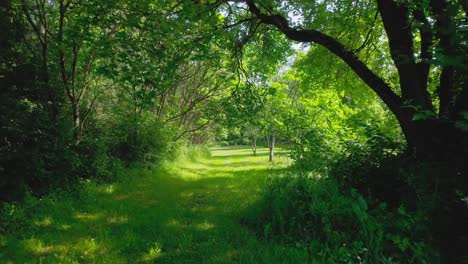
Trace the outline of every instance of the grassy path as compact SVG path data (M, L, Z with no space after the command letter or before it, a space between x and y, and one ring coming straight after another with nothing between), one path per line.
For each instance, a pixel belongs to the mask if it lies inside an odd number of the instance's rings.
M200 157L187 161L168 162L156 169L145 171L141 169L130 170L121 183L110 185L97 185L90 183L77 198L47 198L37 202L26 210L29 219L25 225L8 235L0 235L0 263L6 263L133 263L138 262L171 263L305 263L306 257L303 253L292 248L258 240L253 233L240 224L243 211L254 202L262 181L271 171L285 169L287 160L280 157L274 167L267 161L266 150L260 150L258 155L254 157L248 148L212 148L210 157Z

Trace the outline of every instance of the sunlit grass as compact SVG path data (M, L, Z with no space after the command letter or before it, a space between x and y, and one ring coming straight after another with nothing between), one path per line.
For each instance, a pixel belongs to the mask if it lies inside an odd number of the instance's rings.
M42 240L34 238L30 238L23 241L23 246L24 250L34 255L43 255L48 253L52 253L54 251L54 247L45 245Z
M101 218L102 218L102 214L100 213L88 214L90 213L77 213L74 215L74 219L75 218L82 221L95 221Z
M52 219L48 216L40 220L37 219L33 220L33 222L36 226L43 227L47 227L52 225Z
M118 172L121 181L110 184L96 184L91 181L85 184L79 198L63 196L41 199L30 214L31 219L16 232L0 234L0 263L79 263L83 262L102 263L132 263L136 262L179 263L227 263L231 262L254 263L285 263L306 262L308 256L300 250L258 240L255 235L240 224L243 210L256 201L258 192L266 176L279 170L287 168L290 162L286 155L277 154L275 163L268 162L268 149L259 149L255 157L248 147L236 148L213 148L210 155L196 155L178 159L172 162L165 162L151 170L136 168Z
M150 248L148 252L143 255L142 260L145 262L153 261L160 257L162 253L162 250L159 244L160 243L155 242Z

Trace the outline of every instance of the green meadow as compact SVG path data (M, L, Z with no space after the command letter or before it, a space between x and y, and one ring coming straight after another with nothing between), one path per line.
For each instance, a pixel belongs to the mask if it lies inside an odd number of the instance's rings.
M326 263L339 264L468 263L468 55L468 0L323 0L307 1L265 0L190 1L176 0L0 0L0 263Z
M83 190L73 196L64 194L53 194L40 199L33 199L18 207L9 206L10 214L17 214L21 224L15 232L8 232L0 238L0 263L121 263L149 262L164 263L280 263L305 262L308 254L294 248L258 239L256 235L240 223L244 211L257 199L263 183L270 174L286 169L291 161L284 155L279 154L275 163L268 162L267 149L259 149L255 157L250 149L242 147L211 148L209 154L194 150L175 161L167 161L150 169L134 168L123 171L115 184L97 184L92 181L85 182Z

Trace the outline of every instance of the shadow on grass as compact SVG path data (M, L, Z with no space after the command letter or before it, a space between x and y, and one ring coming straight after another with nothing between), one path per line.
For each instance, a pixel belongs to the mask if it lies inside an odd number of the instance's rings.
M88 192L83 201L56 201L57 205L45 204L43 208L37 208L29 226L20 234L8 238L0 258L17 262L108 262L117 263L140 262L179 263L260 262L270 255L281 254L274 259L282 257L281 250L256 239L255 235L239 224L243 210L254 203L262 181L272 171L265 166L255 170L242 168L246 166L258 166L258 161L247 160L226 164L216 164L218 158L226 159L226 156L213 156L208 161L200 159L197 163L207 168L194 169L190 172L201 177L194 179L184 179L170 168L160 168L145 175L130 175L129 180L116 185ZM214 177L202 177L206 174L214 174ZM242 158L249 155L232 155ZM180 167L183 171L192 169ZM280 172L287 169L274 170Z

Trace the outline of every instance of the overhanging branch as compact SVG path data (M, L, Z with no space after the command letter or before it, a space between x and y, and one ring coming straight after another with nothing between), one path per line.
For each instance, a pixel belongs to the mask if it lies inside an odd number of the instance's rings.
M375 91L380 98L385 102L392 112L397 113L401 111L402 99L392 91L391 87L381 78L372 71L360 60L356 57L354 53L337 40L317 30L300 30L291 27L287 19L280 15L269 15L265 14L258 8L253 0L247 0L246 3L248 5L249 11L265 24L272 25L278 29L290 39L301 42L314 42L324 47L334 54L341 58L371 89Z

